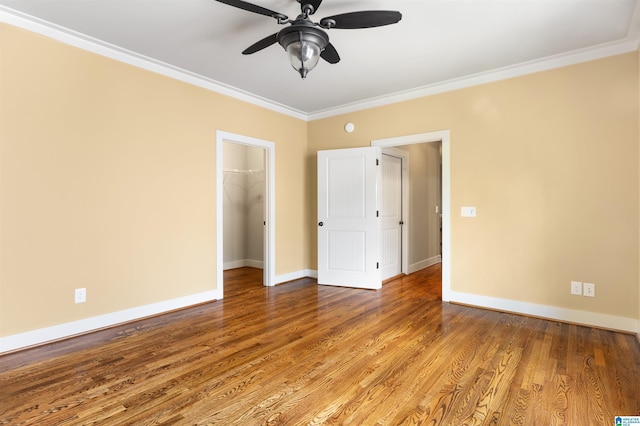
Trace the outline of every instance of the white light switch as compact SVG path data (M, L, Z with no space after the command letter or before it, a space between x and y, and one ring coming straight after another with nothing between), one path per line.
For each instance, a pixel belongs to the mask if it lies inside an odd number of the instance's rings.
M476 217L476 208L474 207L461 207L461 216L464 217Z

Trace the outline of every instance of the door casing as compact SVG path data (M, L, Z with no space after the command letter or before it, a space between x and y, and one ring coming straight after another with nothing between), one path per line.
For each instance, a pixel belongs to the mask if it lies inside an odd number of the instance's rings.
M217 285L220 298L224 296L223 261L223 179L223 147L225 141L265 149L265 224L263 285L268 286L275 286L275 280L275 143L273 142L217 130L216 135L216 221Z
M395 137L375 140L371 140L371 146L377 146L382 148L422 143L437 142L441 142L442 154L442 300L448 302L451 298L451 206L450 151L450 130L441 130L439 131L429 132Z

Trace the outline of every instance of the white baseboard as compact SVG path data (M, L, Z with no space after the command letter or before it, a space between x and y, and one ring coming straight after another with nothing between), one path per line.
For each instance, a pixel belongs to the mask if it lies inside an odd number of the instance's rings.
M432 257L413 264L409 265L407 274L411 274L418 271L433 265L441 262L442 260L440 255L437 255Z
M143 318L198 304L222 299L223 295L217 289L206 292L120 311L40 329L3 337L0 337L0 354L11 351L49 342ZM450 302L549 319L633 333L637 336L640 343L640 324L637 319L537 304L452 291L450 295ZM308 269L276 276L276 283L278 284L306 277L317 278L317 271Z
M246 262L245 266L259 269L264 269L264 262L262 261L247 259Z
M223 270L226 270L240 268L245 266L245 260L236 260L238 261L233 261L225 262L223 265Z
M622 317L605 314L537 304L459 292L450 291L450 302L463 304L472 306L525 315L595 327L632 333L635 334L639 331L639 320L632 318Z
M244 267L251 267L261 269L263 269L264 262L262 261L247 259L232 261L223 263L223 270L234 269Z
M280 284L286 282L308 277L313 278L317 278L317 271L315 270L306 269L276 276L275 281L276 284Z
M81 334L167 312L215 300L220 300L224 297L220 290L213 290L197 294L129 309L62 324L8 336L0 337L0 354L74 336ZM307 277L317 277L317 272L313 270L302 270L277 276L276 284ZM262 268L263 262L243 260L238 263L231 262L224 265L225 269L248 266Z
M201 293L115 312L85 319L12 335L0 338L0 354L7 352L69 337L93 331L123 323L203 303L222 299L222 294L217 289Z

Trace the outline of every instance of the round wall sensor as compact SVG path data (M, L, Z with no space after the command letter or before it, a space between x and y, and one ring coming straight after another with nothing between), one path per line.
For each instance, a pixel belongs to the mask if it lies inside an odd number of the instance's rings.
M350 123L346 123L344 128L347 133L352 133L355 129L355 125L353 123L349 122Z

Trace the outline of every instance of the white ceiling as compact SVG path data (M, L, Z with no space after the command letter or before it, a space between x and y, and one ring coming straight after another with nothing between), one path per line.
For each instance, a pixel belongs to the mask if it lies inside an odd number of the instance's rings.
M277 44L252 55L242 55L241 51L257 41L282 29L273 18L249 12L211 0L0 0L0 13L4 18L16 16L62 30L99 44L135 53L233 90L244 93L304 116L320 115L324 112L423 92L427 89L488 74L508 76L508 70L531 69L532 64L560 64L637 49L640 30L638 0L325 0L313 18L315 22L325 16L360 10L399 10L403 17L398 24L376 28L352 30L330 29L328 33L342 60L334 66L322 60L304 81L291 67L283 49ZM277 11L294 18L301 11L296 0L254 0L255 4Z

